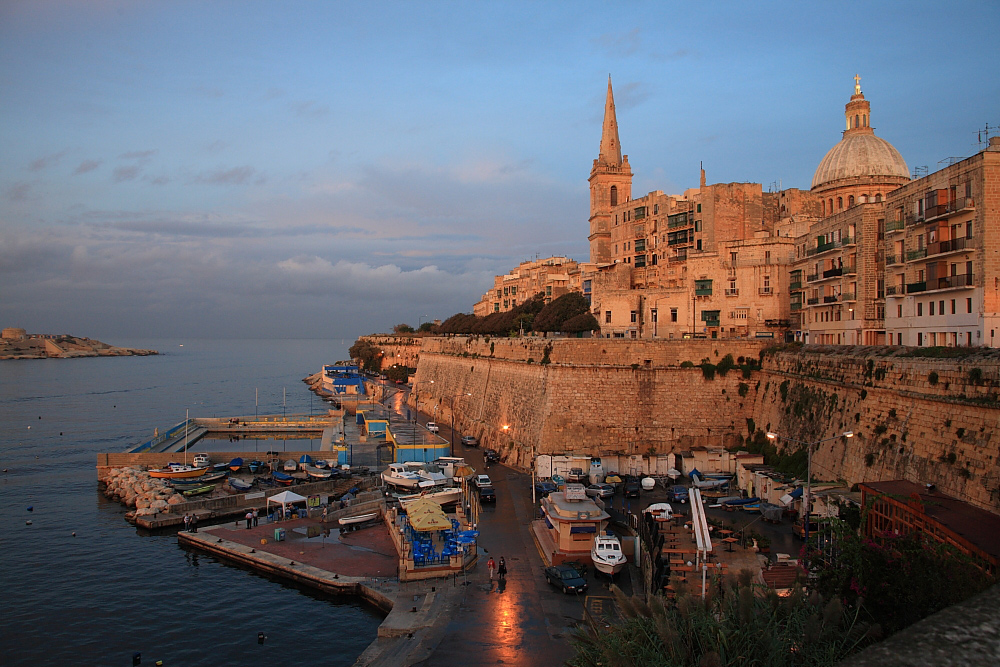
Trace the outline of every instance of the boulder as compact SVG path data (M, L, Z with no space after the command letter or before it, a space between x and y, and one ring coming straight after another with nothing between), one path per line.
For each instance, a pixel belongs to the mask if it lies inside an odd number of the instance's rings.
M147 497L143 496L138 496L136 499L135 506L137 510L141 510L150 507L150 501Z
M180 494L174 494L168 498L167 503L172 506L185 502L185 498Z
M160 499L156 499L151 502L150 507L157 511L161 511L167 508L168 504L166 500Z
M157 510L149 508L145 508L143 509L139 509L135 512L135 516L149 516L157 514Z

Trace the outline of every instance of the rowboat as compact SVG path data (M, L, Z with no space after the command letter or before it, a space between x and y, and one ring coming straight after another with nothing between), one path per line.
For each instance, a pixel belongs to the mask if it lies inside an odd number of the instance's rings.
M242 480L237 478L229 478L229 485L232 490L237 493L243 493L248 491L252 489L253 484Z
M330 470L322 469L306 464L302 466L304 470L310 478L321 479L327 479L331 477L334 471Z
M346 526L361 523L372 520L378 517L378 512L372 512L363 514L339 518L339 525Z
M297 462L292 459L284 461L283 468L284 472L293 472L297 470L298 466Z
M299 468L305 471L306 466L311 466L313 462L311 456L307 454L302 454L299 459Z
M214 484L208 484L185 490L181 492L185 497L190 497L205 494L210 492L214 490L216 485Z
M276 482L282 485L286 486L290 486L295 482L295 478L290 475L284 473L279 471L274 471L272 474L272 479Z
M407 509L414 501L424 499L433 501L440 505L458 502L461 497L461 487L454 487L446 489L433 491L426 491L422 493L404 496L400 496L398 499L403 508Z
M251 473L256 474L264 465L264 463L258 460L253 460L248 463L248 468Z
M173 466L161 469L149 470L150 477L171 479L197 477L203 475L208 469L182 465L180 466Z
M228 465L229 470L233 472L238 472L242 468L243 464L243 459L239 457L235 457L237 458L232 459Z
M228 472L208 472L201 476L190 478L171 479L168 483L175 488L180 487L189 488L193 486L216 482L227 477Z

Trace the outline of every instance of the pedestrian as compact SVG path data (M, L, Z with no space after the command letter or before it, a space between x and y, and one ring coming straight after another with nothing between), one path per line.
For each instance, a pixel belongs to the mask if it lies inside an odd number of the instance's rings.
M190 532L191 516L186 513L183 518L184 529L186 532Z
M487 563L488 570L491 583L493 582L496 569L496 563L491 555Z
M252 512L248 511L245 516L246 523L246 527L247 529L251 529L252 525L253 516Z
M252 513L253 519L253 526L256 527L259 525L259 513L257 508L254 508Z
M192 514L191 517L190 528L190 532L197 533L197 522L198 518L196 514Z
M499 561L498 572L498 576L501 581L505 580L507 572L507 568L505 559L502 555Z
M321 519L322 523L326 523L327 519L329 506L324 506L324 507L322 511L322 517Z

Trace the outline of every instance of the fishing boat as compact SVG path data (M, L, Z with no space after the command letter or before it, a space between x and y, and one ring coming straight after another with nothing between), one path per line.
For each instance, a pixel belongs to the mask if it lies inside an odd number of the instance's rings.
M260 471L264 464L262 461L257 460L253 460L248 463L248 468L251 473L255 474Z
M298 465L296 461L292 459L287 459L284 463L282 467L285 472L293 472L298 469Z
M189 497L206 494L214 490L216 485L214 484L207 484L209 485L196 486L195 488L184 490L180 492L186 497Z
M216 472L224 472L229 473L229 463L216 463L211 466L211 469Z
M417 474L422 480L431 482L435 486L447 486L452 481L444 472L441 466L427 462L405 462L403 465L407 471Z
M291 486L295 482L295 478L287 474L280 471L274 471L271 476L274 481L281 485L286 486Z
M208 455L204 453L200 453L195 455L193 459L193 466L201 468L208 467L211 463Z
M348 526L363 523L374 519L378 517L378 512L372 512L351 516L343 517L339 519L339 524L342 526Z
M243 458L237 457L232 459L228 465L229 470L233 472L238 472L242 468L243 464Z
M229 478L229 486L233 491L235 493L244 493L251 490L253 486L253 484L237 478Z
M207 472L200 476L188 478L171 479L167 482L174 487L188 487L210 483L217 482L228 476L228 471L224 472Z
M454 487L440 490L427 491L420 493L403 496L399 496L398 499L402 507L406 509L415 501L424 499L432 501L440 505L445 505L458 502L461 497L461 487Z
M149 473L150 477L157 478L173 479L197 477L202 475L206 472L207 468L200 468L182 465L178 466L174 465L166 468L150 470Z
M596 536L591 552L591 557L596 570L612 577L624 567L627 560L622 550L619 538L612 534Z
M313 461L311 456L307 454L304 454L300 456L298 463L300 469L305 470L306 466L312 466Z
M391 486L398 488L414 490L422 488L434 487L434 482L423 478L422 476L414 472L409 471L403 463L391 463L388 468L381 473L382 480Z
M303 468L306 473L310 478L319 479L329 479L333 474L333 470L322 469L309 465L304 465Z

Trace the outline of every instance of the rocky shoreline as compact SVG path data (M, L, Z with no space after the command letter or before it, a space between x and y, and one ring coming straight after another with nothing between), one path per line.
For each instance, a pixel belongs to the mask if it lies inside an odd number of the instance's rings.
M0 360L42 359L111 356L145 356L158 354L157 350L127 348L114 346L95 340L67 335L53 336L33 334L29 335L19 331L4 330L4 336L0 341Z
M106 473L104 494L107 498L120 502L129 508L135 509L135 516L146 516L168 511L171 507L186 502L186 498L171 487L163 479L150 477L148 473L138 467L113 468Z

